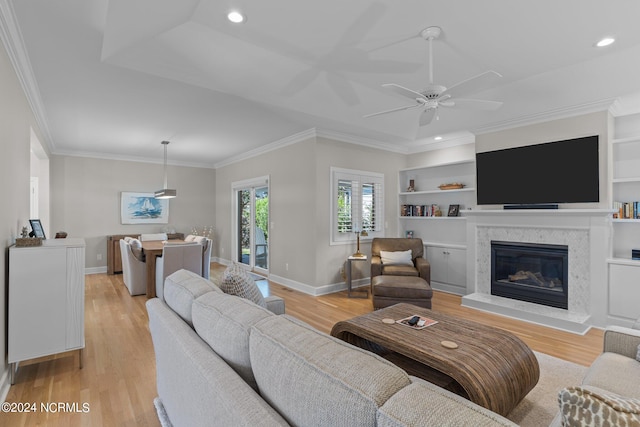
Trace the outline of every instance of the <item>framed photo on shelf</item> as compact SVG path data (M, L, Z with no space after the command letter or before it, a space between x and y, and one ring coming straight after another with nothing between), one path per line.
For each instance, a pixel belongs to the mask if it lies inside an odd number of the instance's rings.
M414 236L414 231L412 230L407 230L405 233L405 237L408 238L413 238Z
M29 221L32 229L31 236L39 238L46 239L45 233L42 225L40 220L38 219L30 219Z
M448 217L456 217L459 215L459 211L460 205L458 204L451 204L453 205L449 205L448 212Z

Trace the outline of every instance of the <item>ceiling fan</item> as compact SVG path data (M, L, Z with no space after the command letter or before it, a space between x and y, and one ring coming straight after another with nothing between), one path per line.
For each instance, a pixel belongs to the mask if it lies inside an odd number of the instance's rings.
M365 118L416 108L423 109L419 121L420 126L428 125L433 119L439 106L446 107L482 110L488 111L498 109L503 102L484 100L458 98L458 96L472 94L495 84L502 76L494 71L488 71L458 83L448 88L433 83L433 67L432 40L439 38L442 31L440 27L432 26L421 31L420 36L429 42L429 85L421 91L415 91L393 83L381 85L400 95L414 100L415 104L395 108L371 114L365 115Z

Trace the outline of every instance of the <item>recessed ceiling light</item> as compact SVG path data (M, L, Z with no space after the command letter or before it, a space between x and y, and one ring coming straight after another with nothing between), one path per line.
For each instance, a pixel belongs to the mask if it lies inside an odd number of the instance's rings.
M436 141L439 141L443 139L443 137L439 136L438 136L434 137L435 142Z
M599 47L603 47L608 46L615 42L615 39L612 37L605 37L596 43L596 46Z
M237 11L230 11L227 16L228 20L233 23L241 23L245 21L245 17L241 12Z

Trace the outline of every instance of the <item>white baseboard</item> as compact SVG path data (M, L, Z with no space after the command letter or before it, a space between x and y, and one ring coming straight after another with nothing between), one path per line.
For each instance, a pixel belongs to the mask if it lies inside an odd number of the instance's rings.
M324 295L340 291L343 291L347 289L345 282L323 285L324 286L317 287L273 274L269 274L268 279L288 288L296 290L309 295L316 296ZM369 286L370 281L368 277L363 279L353 280L352 285L353 289L363 286ZM218 258L212 258L212 262L228 265L232 263L230 260Z
M85 268L85 274L97 274L106 273L107 271L107 267L105 266L101 267L97 267Z

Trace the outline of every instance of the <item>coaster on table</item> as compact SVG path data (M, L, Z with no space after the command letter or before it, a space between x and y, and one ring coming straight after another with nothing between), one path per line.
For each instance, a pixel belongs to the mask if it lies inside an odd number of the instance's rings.
M442 346L449 349L453 349L458 348L458 344L454 342L444 340L446 341L442 341L441 344Z
M388 318L383 318L382 321L383 323L388 324L394 324L396 320Z

